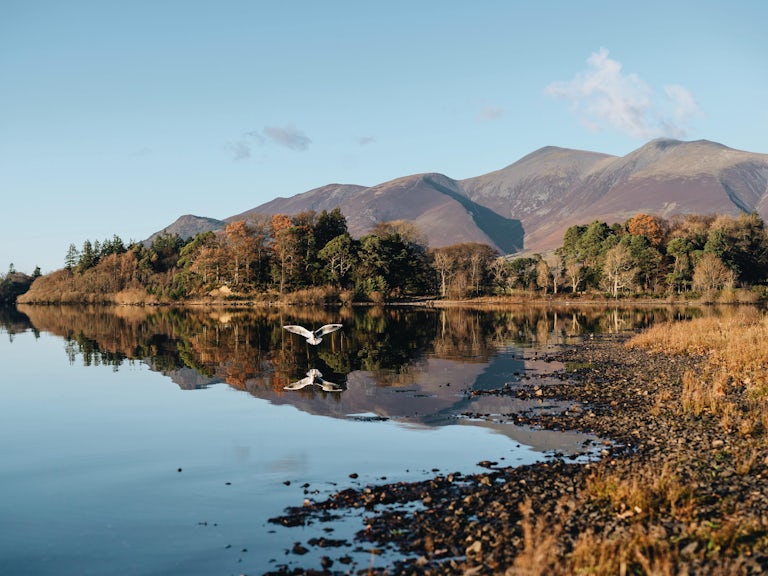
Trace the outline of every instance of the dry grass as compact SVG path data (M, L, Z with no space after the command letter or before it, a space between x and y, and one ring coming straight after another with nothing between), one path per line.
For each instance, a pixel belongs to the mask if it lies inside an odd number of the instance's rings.
M683 377L682 407L684 412L699 415L706 412L719 415L723 430L738 432L743 435L754 435L768 430L768 318L754 307L736 309L723 315L715 315L684 322L665 323L650 328L628 342L628 346L637 346L668 354L685 354L703 357L703 362L697 370L688 370Z
M286 303L304 305L321 305L327 303L339 301L339 292L336 288L329 286L319 286L317 287L312 287L285 294L280 297L281 302Z
M654 518L659 515L670 516L682 521L687 521L691 516L695 507L694 493L688 484L680 479L674 471L677 467L676 463L670 461L665 463L661 470L642 468L624 472L604 466L600 468L588 479L586 490L590 499L600 505L610 507L620 518Z
M553 574L560 556L559 543L563 528L564 511L560 507L557 520L553 522L545 517L534 517L531 500L527 500L519 507L522 518L521 523L523 534L523 548L517 556L512 566L505 571L505 576L542 576Z

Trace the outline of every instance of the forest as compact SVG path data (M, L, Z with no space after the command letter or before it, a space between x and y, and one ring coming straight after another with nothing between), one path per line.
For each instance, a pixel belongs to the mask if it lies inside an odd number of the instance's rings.
M356 239L349 234L345 217L338 208L318 213L311 211L289 216L281 214L230 223L223 231L202 233L188 240L169 234L160 235L148 245L139 242L126 245L119 237L69 246L62 269L35 279L29 292L19 297L19 302L89 302L150 303L200 301L383 302L421 297L459 299L494 296L563 297L661 297L702 298L738 290L743 298L763 298L768 277L768 238L763 220L756 213L733 216L688 214L667 219L640 213L623 223L610 225L600 221L568 227L561 246L547 255L502 256L486 244L470 243L430 249L416 226L406 221L379 222L370 233Z

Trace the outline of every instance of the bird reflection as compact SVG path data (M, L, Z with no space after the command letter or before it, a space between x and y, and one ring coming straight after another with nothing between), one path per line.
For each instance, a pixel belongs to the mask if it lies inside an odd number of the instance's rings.
M323 391L330 392L342 392L346 389L343 386L324 380L322 374L318 369L312 368L307 373L306 377L298 381L285 386L284 389L289 390L299 390L309 386L319 386Z
M317 345L322 341L322 336L340 329L344 326L341 324L327 324L316 330L311 331L299 325L286 325L282 327L290 332L298 334L306 338L308 344Z

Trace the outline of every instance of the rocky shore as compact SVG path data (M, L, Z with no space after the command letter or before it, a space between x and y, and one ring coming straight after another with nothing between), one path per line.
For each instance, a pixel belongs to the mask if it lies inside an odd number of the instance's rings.
M559 350L548 359L564 361L567 370L544 385L530 381L482 393L565 401L567 407L558 413L534 411L504 415L509 421L534 427L587 431L611 441L597 448L596 458L589 464L556 457L536 465L509 467L484 461L485 473L473 475L446 474L420 482L381 485L339 492L326 500L291 509L271 522L291 526L332 521L339 511L351 508L368 510L354 543L317 538L297 544L292 554L323 548L319 566L276 566L272 574L544 574L765 574L768 570L768 452L764 436L754 437L724 430L720 420L708 413L695 417L681 410L682 374L702 361L694 356L669 356L624 346L627 336L604 336ZM383 569L357 568L345 553L348 543L372 551L397 550L403 558ZM745 398L740 409L749 410L749 398Z

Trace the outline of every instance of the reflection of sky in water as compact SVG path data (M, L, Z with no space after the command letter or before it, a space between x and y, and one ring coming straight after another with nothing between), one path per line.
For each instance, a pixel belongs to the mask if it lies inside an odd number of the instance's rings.
M460 423L432 428L415 419L394 422L314 415L291 405L277 405L218 384L198 391L184 391L140 362L124 364L119 370L68 363L62 340L44 333L38 340L29 332L15 336L12 343L0 337L0 354L4 375L0 384L0 451L4 460L0 478L0 572L11 574L101 574L117 566L121 574L171 573L202 574L265 570L269 557L284 561L283 551L304 536L267 523L267 519L307 497L321 499L335 489L381 481L415 480L431 476L431 470L474 472L480 460L503 460L510 464L531 462L540 456L490 429ZM424 370L425 389L439 389L440 378L430 378ZM371 387L358 389L361 394L379 390L395 395L397 390ZM460 400L458 389L445 396L450 403ZM350 378L350 392L366 378ZM318 402L316 394L306 401Z
M536 342L554 344L607 328L604 314L504 311L500 312L371 310L346 310L345 329L327 336L319 347L309 347L300 337L284 332L276 318L238 312L117 309L70 310L39 307L25 310L42 333L37 340L30 331L10 336L0 329L0 534L0 574L138 574L161 573L207 574L264 572L271 560L296 563L324 553L320 548L301 558L285 553L297 541L325 535L321 526L289 530L266 521L307 498L319 500L346 486L427 479L438 472L478 472L477 463L486 459L504 465L530 463L551 452L578 453L584 450L585 436L517 427L507 419L524 411L564 410L567 406L551 401L524 401L511 396L468 394L510 386L547 385L548 375L564 367L541 357ZM344 390L326 392L314 383L297 390L285 389L314 369ZM351 522L334 522L332 538L349 538L362 526L358 514ZM638 318L650 323L652 316L612 312L609 327ZM86 355L92 363L115 361L117 366L84 366ZM50 333L74 335L68 343Z

